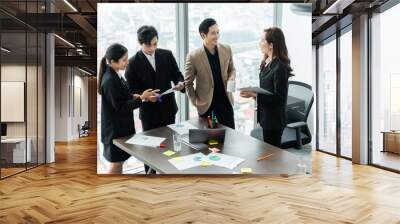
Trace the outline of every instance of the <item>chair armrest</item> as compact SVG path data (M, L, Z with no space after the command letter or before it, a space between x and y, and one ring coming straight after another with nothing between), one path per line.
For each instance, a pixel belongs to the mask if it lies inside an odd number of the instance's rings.
M307 123L303 122L296 122L288 124L287 125L288 128L293 128L293 129L305 126L307 126Z

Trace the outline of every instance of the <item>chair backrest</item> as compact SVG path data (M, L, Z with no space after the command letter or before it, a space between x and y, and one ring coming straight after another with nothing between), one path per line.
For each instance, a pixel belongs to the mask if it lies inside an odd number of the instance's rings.
M314 95L312 91L312 87L309 85L301 82L295 81L289 81L289 85L288 96L297 98L303 101L304 101L304 106L298 107L288 107L287 115L288 119L288 123L303 121L306 122L309 114L311 110L314 99Z
M90 127L90 125L89 121L85 121L84 126L83 124L82 128L89 129Z

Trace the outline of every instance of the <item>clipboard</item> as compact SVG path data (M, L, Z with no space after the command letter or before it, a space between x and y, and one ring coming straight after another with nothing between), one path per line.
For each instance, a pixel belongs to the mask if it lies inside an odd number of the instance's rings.
M245 88L241 88L238 90L243 91L255 92L259 94L269 95L273 95L273 93L271 93L271 92L259 87L243 87Z

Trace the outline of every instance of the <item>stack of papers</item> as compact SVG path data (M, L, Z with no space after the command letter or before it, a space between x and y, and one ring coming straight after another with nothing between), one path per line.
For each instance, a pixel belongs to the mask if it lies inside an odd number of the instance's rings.
M206 156L202 153L195 153L197 154L193 154L181 157L176 157L172 159L168 160L169 162L175 166L178 170L182 170L187 169L201 165L203 161Z
M205 167L213 165L224 167L230 169L232 169L239 165L240 163L244 161L244 159L232 156L219 153L211 153L207 156L200 152L198 153L180 157L176 157L169 160L167 160L179 170L182 170L194 167L199 166Z
M244 161L244 159L238 157L227 155L220 153L211 153L209 154L208 154L204 161L206 161L211 163L214 165L224 167L229 169L233 169L234 168Z
M271 92L259 87L244 87L246 88L241 88L238 90L242 91L255 92L259 94L270 95L274 95Z
M198 128L188 122L183 122L181 123L168 125L167 127L171 128L172 130L181 135L188 134L189 134L189 129L198 129Z
M134 135L133 137L126 141L126 143L130 144L146 146L151 147L159 147L162 142L166 140L165 138L150 136L140 135Z

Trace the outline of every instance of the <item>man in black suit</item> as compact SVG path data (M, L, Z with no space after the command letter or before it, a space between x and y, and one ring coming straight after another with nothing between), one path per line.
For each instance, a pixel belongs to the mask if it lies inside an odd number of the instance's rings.
M171 81L175 84L174 90L178 91L185 92L184 79L182 74L179 69L176 61L171 51L163 49L157 48L158 38L157 30L152 26L143 26L138 29L137 33L138 41L142 49L129 59L129 63L125 72L125 76L132 94L142 93L145 89L159 89L161 93L172 88ZM140 109L139 117L140 117L144 131L161 127L175 123L175 116L178 110L177 104L173 92L162 96L161 97L158 103L144 103ZM145 166L147 173L148 167Z

